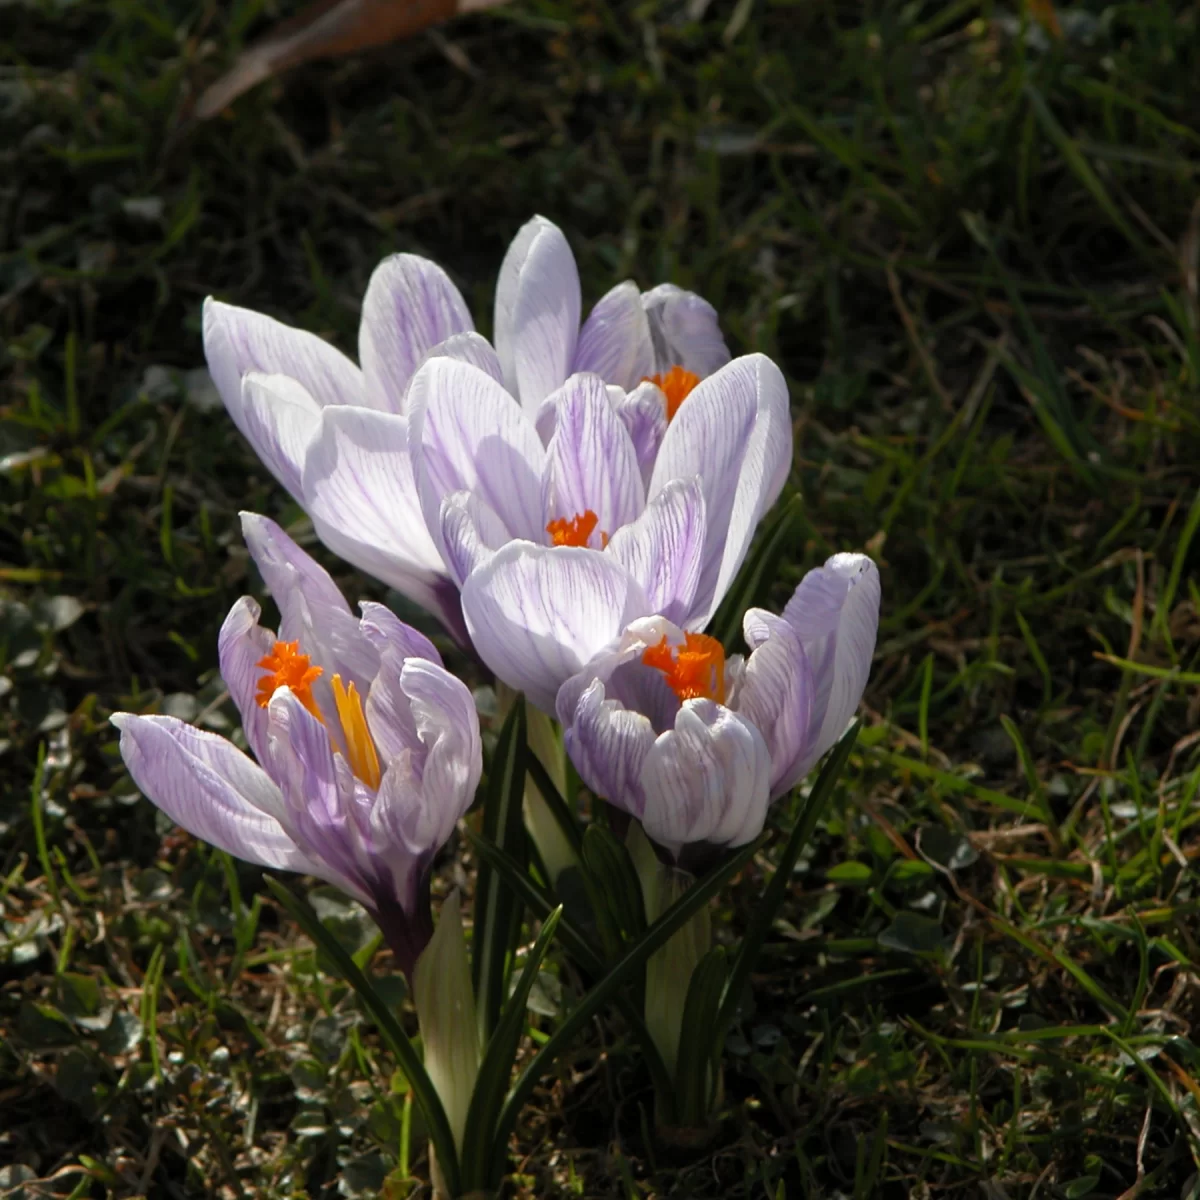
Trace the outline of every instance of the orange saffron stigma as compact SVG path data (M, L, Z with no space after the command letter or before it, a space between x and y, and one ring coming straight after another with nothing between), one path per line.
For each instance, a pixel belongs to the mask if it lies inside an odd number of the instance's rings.
M309 713L324 725L327 723L312 694L312 684L324 673L321 667L311 665L309 656L298 652L299 641L285 642L275 641L269 654L255 664L265 672L258 682L256 699L260 707L266 708L278 687L288 687ZM344 740L346 759L354 775L372 789L379 788L382 775L379 759L366 719L362 700L354 683L346 687L336 673L331 680L338 720Z
M551 535L553 546L585 547L598 523L598 515L590 509L572 518L561 518L550 521L546 527L546 532ZM607 534L601 534L603 542L607 544Z
M725 683L724 679L725 657L721 642L707 635L688 632L683 646L672 646L665 635L659 643L646 649L642 656L643 663L662 672L668 684L680 700L703 698L721 703L725 702Z
M666 399L668 421L674 418L681 404L700 382L700 377L678 365L673 365L668 372L645 377L643 382L651 382L660 388Z
M277 688L287 686L308 711L319 720L323 720L313 698L311 688L314 681L322 675L322 668L311 665L309 656L298 652L299 641L285 642L275 641L269 654L258 661L257 666L267 672L258 682L256 699L260 707L266 708Z

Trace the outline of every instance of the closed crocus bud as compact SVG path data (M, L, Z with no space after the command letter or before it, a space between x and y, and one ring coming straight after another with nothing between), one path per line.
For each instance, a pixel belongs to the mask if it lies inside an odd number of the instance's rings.
M728 658L718 640L687 631L661 617L635 620L561 688L556 701L566 747L582 779L595 793L639 819L648 835L677 858L687 844L742 845L761 833L769 803L792 788L839 737L854 714L866 684L877 634L880 594L878 568L862 554L839 554L806 575L780 617L755 608L745 613L744 632L752 653Z
M274 523L253 513L242 515L247 545L281 613L278 633L261 625L259 604L245 596L227 616L219 638L219 664L257 763L227 740L170 717L114 713L122 756L135 782L147 797L186 830L233 855L259 865L314 875L340 887L371 911L408 977L432 934L428 874L433 858L473 799L483 767L478 718L469 689L444 669L434 645L379 604L364 603L356 618L328 574Z

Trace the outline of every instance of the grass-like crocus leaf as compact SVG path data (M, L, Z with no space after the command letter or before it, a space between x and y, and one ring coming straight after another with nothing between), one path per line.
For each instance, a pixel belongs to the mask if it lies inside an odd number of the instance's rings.
M636 870L627 848L607 827L592 825L586 829L583 840L583 860L586 871L596 886L599 902L606 907L627 941L642 935L646 928L646 916L641 886Z
M742 848L710 872L673 905L611 965L606 976L589 991L539 1050L509 1093L497 1124L493 1152L494 1161L502 1165L510 1138L522 1107L542 1076L588 1022L608 1004L614 1001L644 967L650 956L657 950L750 861L767 839L764 835Z
M794 867L801 851L811 837L832 796L835 786L856 741L860 724L857 720L835 745L829 754L785 845L778 864L751 919L733 961L715 1029L718 1042L722 1040L736 1017L737 1009L770 929L785 898Z
M676 1092L679 1121L686 1126L699 1126L707 1121L719 1063L722 1040L717 1034L723 995L729 978L729 966L724 946L712 947L695 967L688 989L681 1025L680 1040L681 1052L676 1065Z
M582 850L582 836L579 823L572 813L569 805L555 784L545 766L535 754L528 754L526 758L526 769L529 775L553 817L578 856Z
M481 1045L488 1045L506 995L510 961L519 933L520 909L515 897L485 863L480 864L475 894L472 963ZM518 696L505 720L491 762L483 810L483 837L523 864L527 856L522 811L526 766L526 712L524 696Z
M415 1048L369 979L330 931L325 928L310 905L275 878L266 875L266 884L308 936L329 958L345 981L354 989L407 1078L426 1124L438 1163L451 1195L460 1195L460 1168L452 1131L443 1106Z
M509 1084L525 1020L528 997L562 916L561 904L548 915L488 1043L478 1074L467 1117L461 1159L463 1185L465 1189L488 1189L499 1186L500 1178L488 1176L495 1163L491 1151L493 1130Z
M468 831L468 836L476 853L501 875L535 917L545 920L555 909L555 902L548 891L542 888L501 851ZM671 1095L671 1082L666 1066L645 1025L641 1013L627 992L617 996L617 1005L634 1034L658 1094L665 1096ZM593 978L600 978L605 972L605 963L589 939L564 915L560 920L557 930L558 939L579 967Z

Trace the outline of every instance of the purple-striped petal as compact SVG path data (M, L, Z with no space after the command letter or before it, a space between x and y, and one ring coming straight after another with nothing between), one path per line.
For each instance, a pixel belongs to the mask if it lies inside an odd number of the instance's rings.
M736 846L752 840L762 830L769 800L770 755L759 731L743 717L709 700L688 700L681 706L673 728L660 736L647 756L642 775L645 803L642 823L647 835L676 854L684 844L699 842Z
M490 343L481 335L475 332L465 332L452 336L432 347L424 356L417 369L432 358L444 357L467 363L483 371L503 386L503 375L498 356Z
M636 521L614 534L606 548L644 588L651 611L661 614L674 624L683 624L691 610L700 575L705 539L705 514L703 494L698 479L672 481L663 488Z
M242 379L240 409L238 422L240 429L264 464L293 497L302 502L301 478L306 450L319 424L321 408L304 387L287 375L266 375L252 371Z
M534 427L499 384L477 368L451 359L437 358L427 361L413 381L409 441L425 523L436 539L440 533L442 500L456 492L467 491L477 495L502 520L511 537L544 538L544 520L541 503L541 480L546 454Z
M792 437L786 384L777 367L762 354L754 354L737 359L697 386L672 420L659 452L648 494L652 498L672 479L699 476L704 490L706 526L705 558L689 624L700 627L707 623L741 565L759 520L778 495L791 461Z
M753 650L745 664L737 700L737 710L761 732L770 752L771 766L770 790L772 799L790 790L803 776L811 765L814 740L812 671L801 640L796 632L784 619L759 609L751 609L745 614L744 629L746 640Z
M258 624L261 614L259 603L244 595L232 607L221 627L218 637L218 657L220 673L241 716L248 743L261 764L267 766L266 747L267 713L257 702L257 686L264 673L258 663L269 654L276 639L274 633Z
M644 488L634 448L627 431L615 413L603 381L597 375L573 375L553 398L557 411L555 430L546 451L547 461L542 483L545 520L571 519L591 510L599 519L593 538L598 549L604 535L611 535L638 517L645 505Z
M401 413L408 383L430 349L452 336L473 330L473 319L458 289L440 265L413 254L397 254L383 260L373 272L364 299L359 335L359 355L365 380L364 405L386 412Z
M648 612L643 588L610 556L582 548L540 546L516 541L501 549L471 575L462 592L463 611L472 642L483 661L510 687L525 692L535 705L551 713L558 688L634 619Z
M388 652L398 654L402 659L412 657L425 659L439 666L443 665L440 653L431 641L422 633L401 621L389 608L376 602L362 601L359 605L362 614L361 625L362 635L369 640L381 657Z
M324 708L333 701L329 683L335 674L365 690L378 667L378 654L360 631L360 624L329 574L273 521L255 513L241 513L243 535L248 548L280 612L279 641L299 641L300 648L325 675L316 685L318 703Z
M616 403L616 412L628 432L634 448L643 480L649 486L659 451L668 426L665 397L660 389L650 381L639 385Z
M424 524L408 450L408 426L404 417L360 408L325 409L320 427L307 456L304 475L305 504L320 538L333 552L437 614L443 615L444 594L438 589L445 572L440 555Z
M520 230L510 246L500 269L495 300L494 338L508 389L532 415L544 397L563 383L570 372L579 334L581 303L579 276L574 257L560 228L537 215Z
M634 388L645 376L655 373L649 321L636 284L627 281L615 286L598 301L582 326L571 369L575 372L590 372L626 390Z
M457 492L442 501L440 525L445 561L452 576L461 586L472 572L495 551L511 540L505 525L489 506L477 495L467 492Z
M197 837L234 856L265 867L312 873L315 867L272 814L282 808L282 797L268 775L225 739L196 729L172 717L115 713L111 719L120 731L120 750L130 774L141 791L171 819Z
M814 730L810 749L801 765L804 773L839 739L855 713L866 685L877 637L881 592L878 568L865 554L835 554L821 567L808 571L783 611L783 618L799 636L811 667L813 686L812 718Z
M334 347L314 335L290 327L263 314L219 302L209 297L203 307L203 331L204 349L213 381L236 424L245 434L241 381L246 373L257 372L268 375L285 374L298 382L319 406L362 403L364 387L360 369Z
M593 793L640 820L644 815L645 803L642 776L646 761L655 743L656 734L649 719L640 713L628 710L615 700L607 699L605 682L595 678L583 691L573 709L564 719L564 745L583 782Z
M716 310L700 296L668 283L662 284L643 294L641 298L649 323L654 355L653 373L664 373L676 364L704 378L714 373L730 361L730 355L721 333Z

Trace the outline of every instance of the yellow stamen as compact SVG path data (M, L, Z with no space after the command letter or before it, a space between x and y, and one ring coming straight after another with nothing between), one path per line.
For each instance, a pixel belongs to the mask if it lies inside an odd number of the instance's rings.
M311 665L309 656L298 652L298 641L286 642L275 641L270 653L255 664L266 672L257 684L257 703L265 709L278 688L287 686L305 708L323 725L327 723L312 694L312 684L324 673L321 667ZM338 717L346 747L347 760L355 776L372 789L380 787L381 770L377 752L367 724L362 702L354 682L345 688L339 675L334 674L331 682Z
M382 778L378 756L366 720L362 702L355 684L351 682L348 688L344 686L339 674L332 677L332 688L346 746L348 761L355 776L372 789L377 789Z
M666 398L667 415L668 421L673 419L682 403L700 382L700 377L678 365L673 365L667 373L656 374L646 377L643 381L651 382L658 386Z
M707 635L688 632L683 645L671 645L665 635L659 643L646 649L642 656L643 663L662 672L668 684L680 700L706 698L723 704L725 700L725 685L724 676L725 658L722 645L718 640Z
M567 546L582 547L587 545L599 519L596 513L590 509L571 518L560 518L550 521L545 528L551 536L553 546ZM607 545L608 534L601 533L602 545Z

